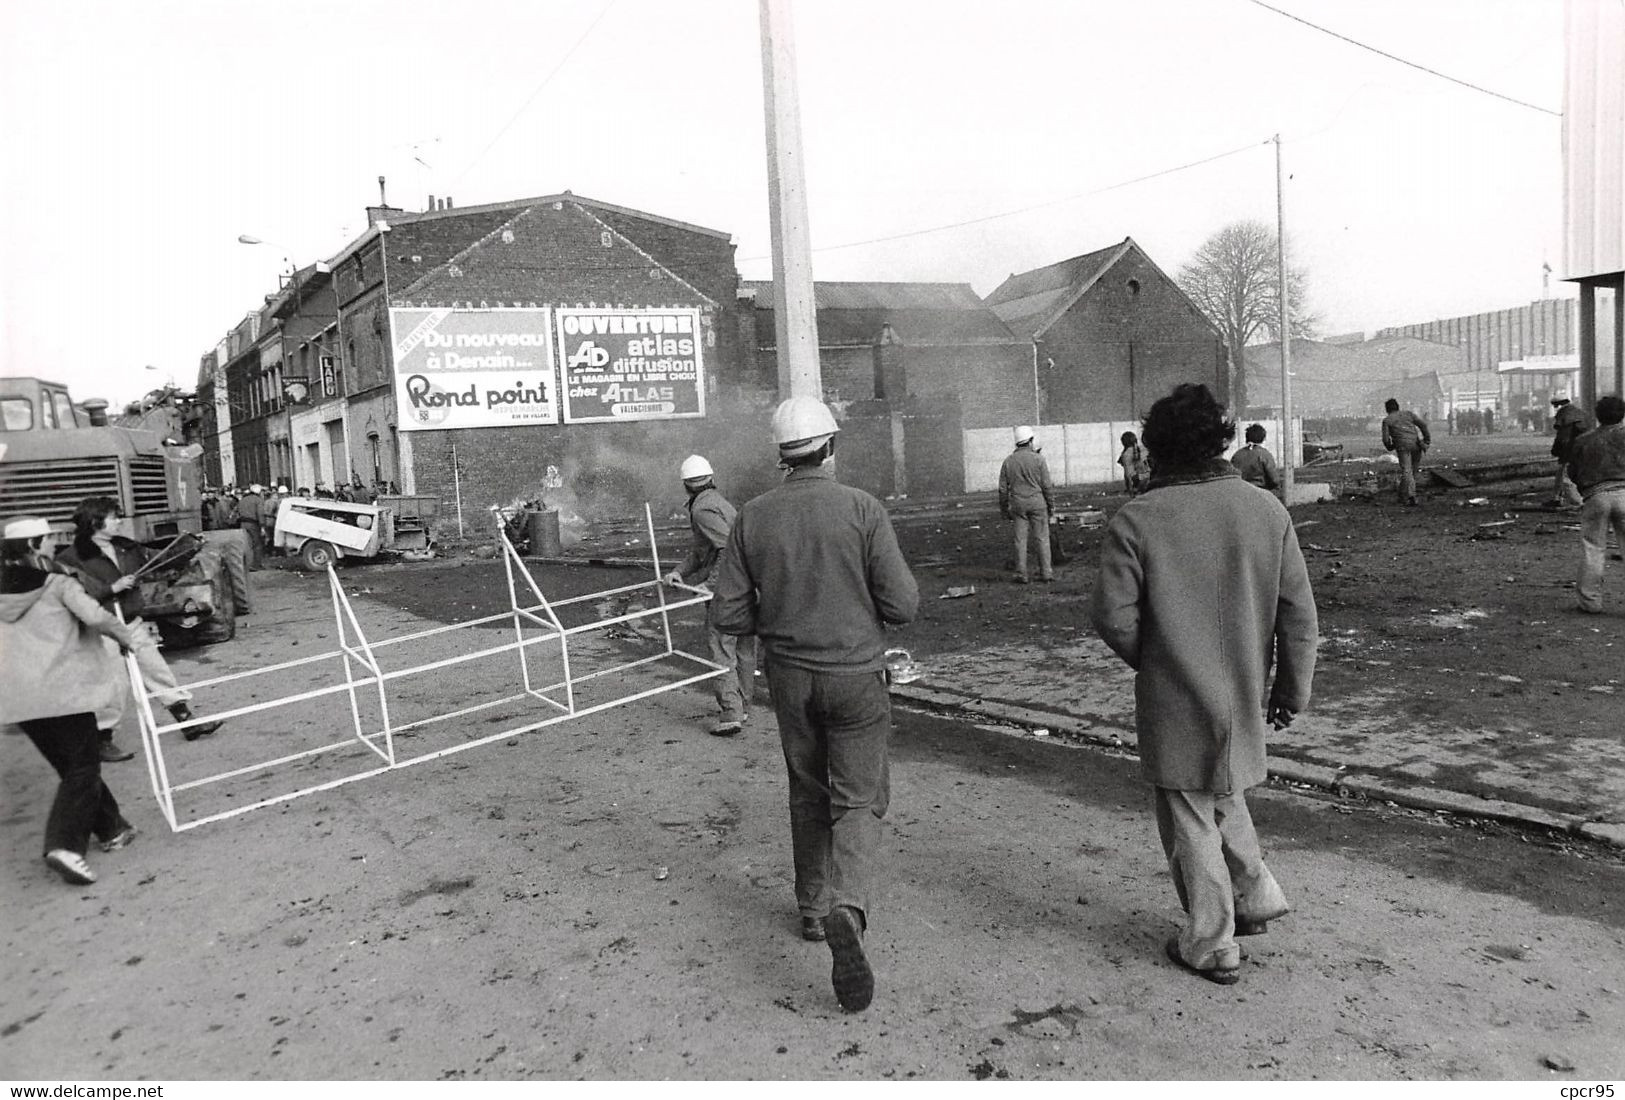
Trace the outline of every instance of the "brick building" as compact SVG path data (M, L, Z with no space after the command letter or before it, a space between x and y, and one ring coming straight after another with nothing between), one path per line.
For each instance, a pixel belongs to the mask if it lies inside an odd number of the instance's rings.
M842 420L841 479L881 497L959 494L964 491L962 432L968 429L1009 426L1034 418L1035 396L1031 343L1016 337L966 284L891 282L816 282L814 288L821 375L825 397ZM740 298L752 307L757 373L764 381L778 376L772 282L751 281L741 284Z
M662 514L682 503L674 468L690 452L706 453L731 495L744 496L768 487L776 479L766 424L776 397L776 378L761 377L741 335L733 246L727 234L565 193L459 209L446 205L418 214L385 207L369 209L369 229L328 262L336 316L331 332L332 367L342 399L322 424L331 452L343 438L345 467L362 484L395 482L406 492L440 497L442 530L456 530L459 498L465 529L485 523L488 506L544 497L587 519L629 515L650 499ZM648 419L617 423L543 423L525 426L403 430L399 424L390 310L667 309L695 310L704 369L704 415L686 419Z
M1016 336L1033 344L1038 373L1043 423L1077 423L1137 421L1147 412L1151 403L1181 381L1207 382L1221 401L1228 400L1228 354L1222 337L1171 278L1129 237L1119 244L1009 277L987 299L987 303Z

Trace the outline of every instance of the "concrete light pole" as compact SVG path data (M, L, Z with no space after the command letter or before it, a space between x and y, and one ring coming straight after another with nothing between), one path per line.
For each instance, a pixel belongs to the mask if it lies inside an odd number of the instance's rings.
M1291 378L1290 367L1290 312L1284 214L1284 182L1280 135L1275 134L1276 155L1278 215L1278 287L1282 409L1282 435L1283 439L1281 460L1283 501L1288 504L1292 503L1299 444L1295 442L1292 426Z
M759 0L772 244L776 356L780 399L804 395L823 400L802 147L790 0Z

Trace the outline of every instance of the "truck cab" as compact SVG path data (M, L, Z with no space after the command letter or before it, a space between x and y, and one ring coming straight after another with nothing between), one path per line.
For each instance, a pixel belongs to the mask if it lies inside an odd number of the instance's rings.
M104 401L75 406L66 386L37 377L0 377L0 518L35 515L49 520L55 540L64 542L72 538L72 516L82 500L96 495L113 499L129 522L129 535L136 541L157 549L182 535L197 535L202 529L200 474L194 448L166 446L156 433L107 425ZM220 547L209 546L184 559L184 568L142 580L148 619L156 623L167 639L224 640L235 630L235 600L222 566Z
M88 415L75 407L65 386L35 378L0 378L0 431L5 433L70 429L90 426Z

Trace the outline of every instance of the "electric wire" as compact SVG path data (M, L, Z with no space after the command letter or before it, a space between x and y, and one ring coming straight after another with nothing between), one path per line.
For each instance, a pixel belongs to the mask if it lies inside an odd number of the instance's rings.
M829 252L873 244L890 242L984 223L1069 203L1200 166L1243 153L1271 143L1273 139L1266 139L1197 160L1083 192L1000 212L940 225L922 228L884 236L811 248L814 253ZM771 259L767 254L740 258L740 262L750 262Z
M499 142L582 45L615 4L617 0L607 0L604 6L581 35L537 85L526 99L496 134L464 168L451 185L456 187L491 149Z
M1529 109L1560 118L1562 113L1503 94L1385 51L1266 3L1262 0L1248 0L1250 3L1325 34L1398 63L1467 88Z

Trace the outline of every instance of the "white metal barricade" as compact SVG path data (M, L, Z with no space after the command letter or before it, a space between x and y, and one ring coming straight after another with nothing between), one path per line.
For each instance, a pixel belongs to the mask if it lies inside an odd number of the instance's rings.
M339 649L184 685L189 692L339 660L343 666L343 682L163 724L156 721L150 691L133 656L126 656L153 792L172 830L181 831L438 758L660 694L734 672L707 659L674 647L669 614L710 600L710 592L684 584L673 586L689 594L668 600L651 511L645 506L654 579L567 599L549 601L507 537L499 514L496 518L510 601L506 612L375 641L368 638L331 564L326 571ZM342 694L348 698L352 735L336 741L178 783L172 782L162 739L203 723L277 710ZM447 667L516 652L522 691L400 724L391 722L391 686ZM360 743L380 761L366 770L264 797L228 809L185 820L177 809L176 795L290 765ZM408 731L528 699L542 702L557 713L431 751L405 756L396 738ZM572 671L571 638L654 615L660 618L665 648L661 652L586 673ZM512 621L514 641L420 663L392 667L379 656L384 650L495 623L506 618ZM699 672L646 689L583 705L576 690L581 684L671 659L699 666ZM656 605L567 627L557 612L565 606L620 597L630 601L636 593L653 590ZM533 682L532 662L536 646L557 653L563 678L540 686ZM369 731L363 717L362 704L375 691L379 726ZM522 602L521 582L535 602Z

